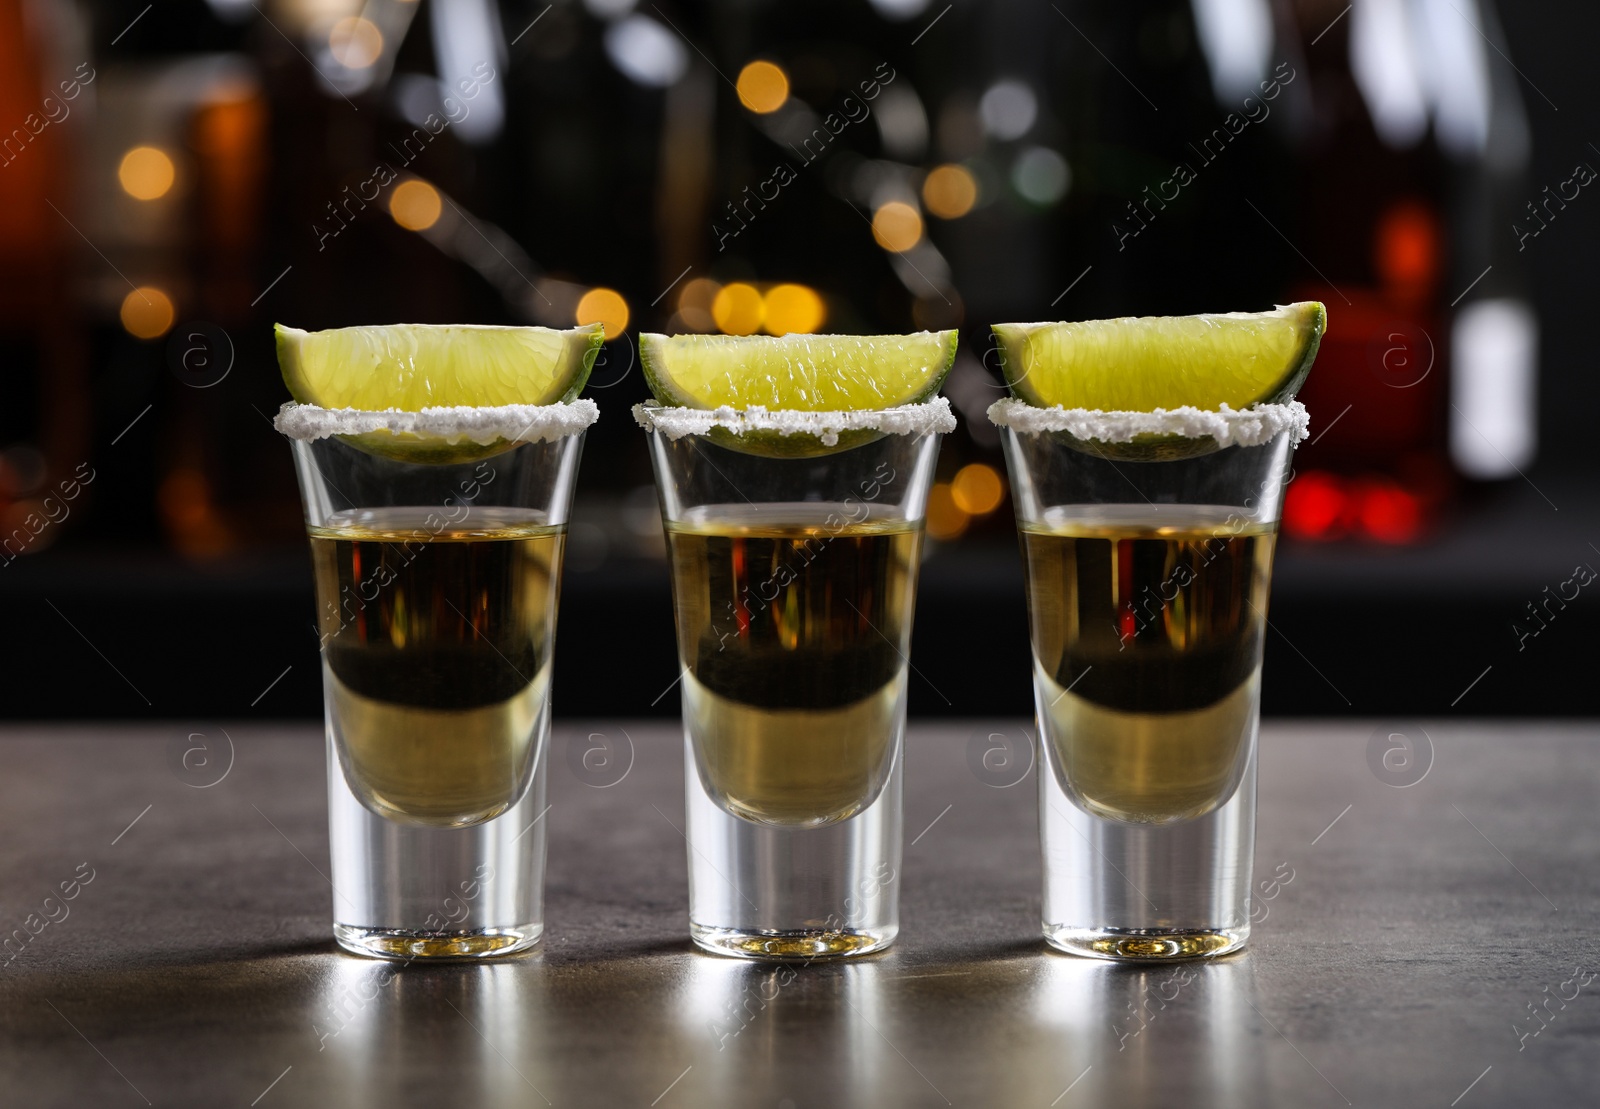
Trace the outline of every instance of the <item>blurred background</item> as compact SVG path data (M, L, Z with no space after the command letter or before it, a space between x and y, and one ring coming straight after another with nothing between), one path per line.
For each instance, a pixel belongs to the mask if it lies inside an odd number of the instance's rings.
M961 328L962 353L946 389L963 421L941 453L915 637L912 711L953 715L1032 713L1022 579L1004 470L984 409L1000 395L989 322L1256 309L1300 298L1327 302L1331 327L1303 398L1314 418L1286 503L1267 650L1264 708L1274 714L1576 714L1596 709L1587 670L1600 604L1585 587L1600 562L1600 495L1591 414L1600 398L1586 335L1600 217L1591 51L1600 9L1538 0L1172 0L858 0L810 3L577 0L0 0L0 588L4 714L17 718L310 716L321 712L309 564L288 448L269 423L284 399L270 329L396 322L605 323L609 341L587 392L603 409L584 451L556 658L556 708L564 715L676 714L676 663L662 538L642 435L626 410L647 395L635 354L640 330L757 333Z

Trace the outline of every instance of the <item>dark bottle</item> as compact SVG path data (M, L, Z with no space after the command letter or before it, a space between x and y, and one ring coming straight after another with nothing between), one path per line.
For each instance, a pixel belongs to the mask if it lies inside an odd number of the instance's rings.
M1288 233L1302 262L1291 296L1327 302L1330 322L1315 371L1300 396L1314 413L1313 441L1301 449L1285 511L1284 532L1309 539L1356 535L1385 542L1409 543L1425 533L1462 478L1496 478L1515 474L1532 457L1535 324L1526 303L1508 207L1527 157L1527 130L1510 66L1495 44L1500 36L1487 0L1442 9L1420 3L1343 5L1299 0L1294 9L1309 79L1310 108L1298 154L1298 214Z

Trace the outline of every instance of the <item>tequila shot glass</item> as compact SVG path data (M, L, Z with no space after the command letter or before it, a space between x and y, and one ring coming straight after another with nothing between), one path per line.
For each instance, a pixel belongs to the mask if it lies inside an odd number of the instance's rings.
M567 404L405 412L362 412L286 404L275 424L291 441L312 550L325 697L335 938L355 954L401 959L474 958L515 953L535 946L543 931L544 822L551 666L565 531L584 430L598 417L592 401Z
M859 955L886 947L898 932L898 893L902 832L902 770L908 660L925 510L940 434L955 426L947 401L939 400L876 412L827 413L706 411L640 406L634 412L648 434L668 543L680 660L685 743L691 937L706 950L737 956L780 959Z
M1219 955L1240 947L1249 937L1261 665L1272 558L1292 446L1305 436L1306 410L1296 403L1186 416L1042 409L1005 399L989 410L1001 431L1025 562L1040 750L1040 820L1044 867L1043 932L1049 943L1068 953L1114 959L1155 960Z

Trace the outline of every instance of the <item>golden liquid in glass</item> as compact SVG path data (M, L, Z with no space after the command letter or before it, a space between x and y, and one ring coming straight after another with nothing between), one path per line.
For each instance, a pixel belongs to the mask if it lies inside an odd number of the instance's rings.
M391 820L454 828L479 823L502 813L521 796L533 768L540 715L546 708L564 532L524 511L478 507L459 525L438 529L439 517L426 509L371 510L342 514L311 533L328 707L347 781L368 807Z
M1064 789L1093 815L1133 822L1164 823L1201 816L1229 800L1242 777L1257 710L1261 654L1274 535L1271 527L1230 516L1227 508L1162 505L1160 523L1116 516L1051 519L1022 529L1040 720Z
M903 521L866 519L851 524L841 504L779 504L749 508L717 507L714 515L668 524L686 718L704 785L727 811L752 821L783 826L816 826L848 819L874 801L890 767L891 742L901 721L921 529Z

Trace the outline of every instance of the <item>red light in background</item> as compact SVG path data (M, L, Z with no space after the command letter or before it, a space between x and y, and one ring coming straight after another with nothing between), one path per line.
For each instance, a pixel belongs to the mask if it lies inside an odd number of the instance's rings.
M1315 471L1298 475L1286 493L1281 526L1285 534L1298 539L1331 540L1353 533L1387 544L1403 544L1416 541L1423 534L1426 515L1422 498L1390 479L1382 477L1370 477L1348 480L1329 472Z
M1334 475L1321 472L1310 472L1297 476L1287 489L1283 508L1282 531L1295 538L1316 539L1333 539L1345 530L1342 525L1349 499L1340 480Z
M1386 482L1376 482L1361 490L1358 507L1359 520L1363 533L1383 543L1402 544L1416 540L1422 532L1422 505L1417 497L1396 485Z
M1384 286L1390 295L1407 302L1425 297L1432 288L1438 274L1440 261L1440 236L1436 219L1430 210L1416 202L1400 202L1385 212L1375 231L1374 254L1375 267Z

